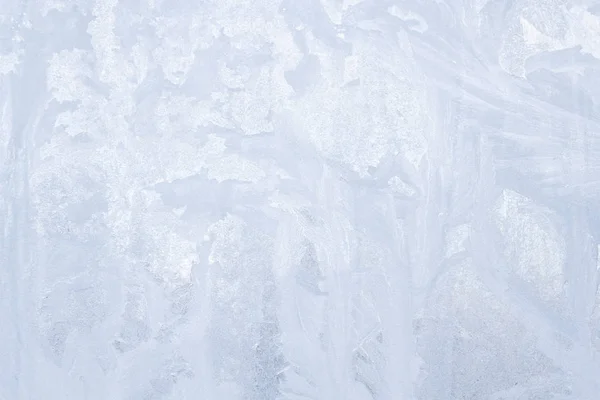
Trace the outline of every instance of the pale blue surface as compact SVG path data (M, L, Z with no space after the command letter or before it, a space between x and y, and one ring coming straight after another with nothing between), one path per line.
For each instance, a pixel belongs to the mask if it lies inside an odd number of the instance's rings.
M597 263L600 227L600 4L591 0L411 0L0 0L0 400L286 400L598 400L600 393L600 301Z

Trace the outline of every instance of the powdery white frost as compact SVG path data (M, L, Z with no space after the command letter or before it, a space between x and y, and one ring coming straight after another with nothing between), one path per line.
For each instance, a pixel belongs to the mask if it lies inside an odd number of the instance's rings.
M0 367L0 399L111 399L334 400L529 399L596 400L600 391L600 328L598 174L599 9L589 1L537 0L406 1L326 0L119 0L38 1L4 0L0 9Z
M321 63L323 80L306 96L290 105L293 114L293 125L301 137L306 136L324 156L351 168L362 176L367 176L370 167L377 167L381 159L388 155L402 154L417 169L426 150L424 132L427 122L423 111L426 103L420 76L414 69L409 53L386 52L392 49L379 42L366 39L353 44L354 53L341 68L336 65L334 57L330 59L323 44L313 38L310 42ZM357 80L357 84L345 83L351 80ZM342 81L338 78L345 75Z
M507 243L507 267L514 270L519 277L533 286L533 290L537 292L544 300L560 301L564 283L563 268L565 261L565 244L552 220L557 217L549 210L536 205L530 199L511 191L505 190L498 204L498 223Z

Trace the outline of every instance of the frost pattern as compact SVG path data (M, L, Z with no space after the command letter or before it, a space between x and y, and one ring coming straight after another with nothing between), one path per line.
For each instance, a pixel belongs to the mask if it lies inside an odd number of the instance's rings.
M378 1L360 0L74 0L3 0L0 6L0 366L0 399L74 399L343 400L520 399L597 400L600 390L600 212L600 139L600 8L591 1L551 0Z

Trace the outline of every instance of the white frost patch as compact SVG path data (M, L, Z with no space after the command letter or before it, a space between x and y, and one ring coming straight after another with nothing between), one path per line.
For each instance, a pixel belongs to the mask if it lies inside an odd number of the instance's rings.
M445 243L445 257L448 258L454 255L462 252L466 250L466 244L469 238L471 230L470 224L460 224L462 225L455 226L451 228L446 232Z
M207 156L205 166L209 178L222 182L226 180L237 180L251 182L256 182L266 176L265 172L255 163L249 160L243 158L236 154L231 154L227 155L223 154L225 147L225 140L212 135L211 134L209 143L205 147Z
M582 46L582 52L592 54L595 58L600 59L600 18L581 7L574 7L569 10L568 16L570 29L567 36L566 42L572 46L578 44Z
M213 44L215 39L220 35L218 27L210 20L199 15L195 15L190 18L168 18L164 17L158 18L154 21L154 25L157 35L160 39L160 44L153 52L154 59L162 68L166 79L172 83L178 85L184 84L188 74L195 62L195 57L197 50L209 48Z
M166 79L176 85L180 85L184 83L187 77L187 75L195 61L195 54L192 50L181 45L184 40L163 39L161 45L154 50L153 55L154 59L162 68Z
M424 117L422 113L418 89L409 87L402 82L389 83L389 80L378 78L375 72L366 77L365 70L372 67L365 65L360 73L361 87L337 88L323 84L294 107L293 125L301 128L302 139L307 138L326 157L349 167L364 177L368 175L368 168L377 166L382 158L391 153L400 151L405 158L417 169L427 148L423 132Z
M344 60L344 84L357 80L359 77L359 59L355 56L347 56Z
M139 237L139 242L143 244L143 248L147 250L147 254L140 254L141 260L149 271L162 279L164 283L176 285L181 282L189 282L193 266L198 263L199 259L196 240L191 240L178 233L181 221L177 215L169 208L163 205L157 192L143 190L131 195L132 205L131 210L122 210L132 216L124 219L128 222L117 231L127 231L129 235L133 234ZM111 223L114 229L121 221L119 215L115 214Z
M210 264L218 263L225 263L229 260L239 256L239 251L235 243L241 243L245 222L238 217L228 214L226 217L212 224L207 230L206 235L208 239L213 241L208 259Z
M102 126L98 118L90 118L90 114L98 111L100 107L79 107L74 110L69 110L58 113L56 117L54 128L61 128L69 137L74 137L83 133L87 133L91 134L99 132Z
M93 9L93 14L95 17L88 25L87 33L91 36L91 43L94 50L95 60L95 70L100 81L107 83L112 86L112 91L115 92L130 90L134 88L134 81L136 73L133 64L126 59L120 50L120 40L115 34L114 29L116 21L115 10L118 4L118 0L100 0L95 2Z
M390 188L394 194L406 197L412 197L416 194L416 190L412 187L406 183L398 176L394 176L388 180L388 184Z
M280 14L279 9L281 5L280 1L259 2L252 0L240 0L233 2L218 2L215 18L215 23L222 28L222 33L229 38L232 46L246 51L251 49L259 51L265 44L271 48L271 55L276 62L274 68L281 68L285 70L292 70L304 56L296 44L293 36L288 28L284 16Z
M567 27L565 36L548 36L535 27L525 16L519 16L515 25L511 26L505 37L500 54L500 60L502 67L512 74L522 76L526 73L524 66L527 59L536 54L548 51L556 51L581 46L581 51L600 59L600 17L588 12L584 7L574 6L570 8L561 8L561 11L555 11L566 19ZM548 21L552 20L552 12L547 15L543 14Z
M47 70L47 88L53 94L55 99L59 102L75 101L92 94L89 88L84 82L85 77L91 77L92 73L88 58L89 56L88 52L77 49L72 50L63 50L52 55Z
M323 7L331 22L336 25L342 25L342 19L343 1L335 0L322 0L321 3Z
M316 92L314 97L306 101L297 108L296 123L304 128L309 139L321 153L329 158L347 165L357 172L362 176L367 176L369 167L376 166L392 145L392 139L388 133L374 121L378 117L368 112L369 106L364 103L361 94L349 93L332 88ZM369 120L370 115L374 118Z
M202 145L197 143L165 138L157 142L140 143L140 148L129 154L130 159L136 159L138 163L132 163L131 167L139 181L147 185L151 185L161 182L169 182L197 175L204 175L219 182L230 180L236 180L246 182L257 182L267 176L257 163L243 158L236 153L226 154L225 139L209 134L207 142Z
M229 106L233 118L245 134L250 135L272 132L274 128L273 123L268 119L271 106L268 100L258 97L252 92L245 91L234 94L231 98Z
M156 127L160 133L166 136L175 136L180 133L186 133L195 129L212 124L223 127L231 127L218 111L213 110L214 103L210 101L200 101L192 97L180 95L164 95L159 101L157 105L153 116L155 121Z
M239 82L240 86L244 88L244 91L232 92L228 100L224 105L224 109L228 112L235 123L247 135L254 135L264 133L272 132L274 128L273 124L270 119L271 112L276 112L280 110L285 103L287 98L293 94L293 90L285 80L284 74L283 70L269 66L264 66L260 71L257 77L247 82ZM227 79L228 84L233 83L231 79ZM239 69L243 71L244 67L240 67Z
M365 1L366 0L342 0L343 5L342 6L342 10L345 11Z
M73 214L68 210L73 206L81 203L93 197L94 193L83 182L81 171L75 161L61 159L60 161L37 169L30 174L31 203L33 211L34 224L39 235L67 234L69 233L77 236L79 240L86 240L93 235L93 231L101 228L93 215L89 221L76 223L72 222ZM92 175L88 177L93 179Z
M311 53L319 58L321 78L309 93L299 99L289 101L290 125L294 127L300 140L308 140L326 158L353 170L363 177L368 176L369 167L376 167L385 155L400 153L417 169L427 149L427 145L424 134L427 123L427 96L423 77L414 62L410 47L402 37L397 37L398 41L390 44L374 36L353 42L353 54L342 63L336 55L332 55L326 45L308 31L306 38ZM360 79L357 85L346 85L349 79Z
M172 212L178 217L180 217L184 214L187 209L187 205L182 207L177 208L173 208Z
M251 74L252 72L248 66L244 65L238 65L231 68L223 61L219 61L219 67L218 74L221 81L224 85L231 89L239 89L243 88L245 83L251 78Z
M219 181L234 180L253 182L263 179L266 175L262 168L255 162L245 159L234 153L230 154L226 153L227 148L225 140L215 135L208 135L206 143L199 145L193 145L195 139L188 143L183 140L187 137L189 131L211 123L222 125L226 124L223 118L216 112L212 110L208 102L200 102L193 99L181 96L175 96L169 100L163 99L157 108L155 113L157 129L164 135L159 146L149 154L155 153L161 160L158 164L167 174L166 180L170 181L197 174L204 170L209 178Z
M170 273L174 272L176 280L181 280L188 282L190 279L192 268L199 260L196 243L184 239L180 236L174 233L155 226L154 229L148 227L146 231L154 237L157 247L155 256L150 264L150 268L154 271L158 272L162 276L168 277Z
M407 130L399 133L400 138L399 139L400 142L398 146L402 154L415 169L418 170L424 157L427 152L427 144L426 139L422 135L420 129L413 130Z
M149 69L149 51L143 46L136 42L131 51L131 56L134 69L136 77L136 84L141 84L146 77Z
M549 37L543 34L530 22L525 18L520 16L516 22L510 26L499 51L499 62L501 67L508 72L516 76L525 77L525 63L528 58L540 52L558 50L562 48L561 44L557 39Z
M393 5L388 8L388 13L394 16L399 18L404 21L414 21L418 23L418 25L414 27L410 29L418 32L423 33L428 30L428 24L422 16L411 11L407 11L402 9L397 5Z
M450 301L456 311L469 319L476 321L476 327L480 330L489 334L511 333L520 331L519 330L510 314L507 304L497 297L480 279L473 269L473 265L469 259L465 259L461 264L457 266L440 278L438 288L443 292L447 291L450 296ZM462 336L467 336L471 333L463 331ZM486 321L482 325L481 321Z
M565 243L552 220L553 212L547 208L536 205L532 200L510 190L504 190L503 194L496 207L497 223L506 241L505 253L509 267L523 280L534 286L536 292L545 300L557 300L563 290L563 267L565 260Z
M68 9L68 6L65 0L47 0L43 2L42 3L40 11L42 15L42 16L46 17L49 12L53 10L58 10L56 11L62 12Z
M17 67L20 62L20 55L15 52L11 52L7 54L0 54L0 76L10 74L8 73L16 72Z
M532 24L526 19L522 17L519 18L521 24L522 32L524 40L527 45L538 46L539 49L556 49L561 47L559 41L546 35L541 32Z

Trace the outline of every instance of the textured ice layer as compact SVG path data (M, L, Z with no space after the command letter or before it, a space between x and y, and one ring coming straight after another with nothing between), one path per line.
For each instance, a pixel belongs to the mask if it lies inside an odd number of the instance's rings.
M600 207L600 4L583 0L0 0L0 400L198 400L598 400L600 393Z

